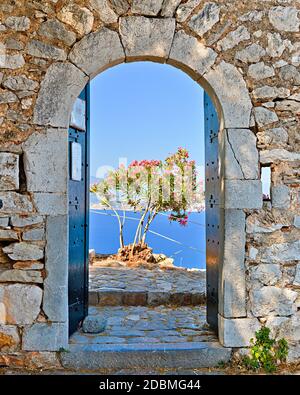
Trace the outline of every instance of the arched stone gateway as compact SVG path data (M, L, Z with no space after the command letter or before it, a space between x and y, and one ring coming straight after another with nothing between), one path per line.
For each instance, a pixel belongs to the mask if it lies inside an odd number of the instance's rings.
M0 331L13 341L0 347L1 352L57 351L68 346L68 241L68 206L67 202L68 166L67 132L73 103L88 81L106 69L120 63L147 60L170 64L186 72L206 90L213 100L219 115L220 127L219 137L222 190L221 204L224 209L224 248L220 274L219 299L219 340L225 347L247 347L255 331L265 322L274 330L287 336L291 346L291 359L299 357L299 290L300 279L299 208L299 141L296 136L300 77L297 47L293 33L299 30L298 10L291 6L228 4L218 1L214 2L159 0L150 2L128 1L86 1L65 5L48 0L41 11L29 4L25 9L11 8L9 0L0 6L0 12L12 13L9 18L0 18L5 24L4 36L7 52L0 62L1 104L0 131L2 136L0 158L0 241L1 245L0 258L4 265L0 273ZM263 204L260 165L272 165L272 202Z

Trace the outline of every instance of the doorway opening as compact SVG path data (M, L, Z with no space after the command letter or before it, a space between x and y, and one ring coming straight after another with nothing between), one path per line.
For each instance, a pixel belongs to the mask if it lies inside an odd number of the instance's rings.
M92 330L96 324L100 333L89 339L100 347L126 346L147 343L152 346L190 342L216 341L218 305L218 277L221 248L220 234L222 218L219 202L220 191L218 135L219 127L217 114L209 97L196 82L180 71L170 66L147 62L139 62L116 66L101 74L90 83L80 95L74 106L69 134L70 148L69 219L70 241L69 264L70 268L69 293L71 343L84 343L87 337L82 331L74 333L88 314L86 331ZM143 197L139 193L134 202L127 200L125 206L103 192L103 183L121 169L127 170L143 163L161 166L160 171L173 172L170 160L177 158L195 167L197 200L179 207L172 205L160 205L143 242L144 248L130 260L126 254L126 248L132 252L137 233L143 234L152 213L148 212L138 230L145 208ZM120 246L120 221L122 232L122 243ZM84 113L85 122L80 121Z

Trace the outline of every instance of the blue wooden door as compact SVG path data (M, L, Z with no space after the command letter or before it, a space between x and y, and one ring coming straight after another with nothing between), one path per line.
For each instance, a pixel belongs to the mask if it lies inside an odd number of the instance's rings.
M80 95L75 104L73 109L69 131L69 237L69 288L68 292L69 300L69 334L74 333L78 328L88 312L88 234L89 202L89 171L88 167L89 157L89 85L87 85Z
M218 117L212 101L209 96L205 92L204 101L205 129L205 173L206 225L206 264L207 286L207 322L217 333L218 327L218 300L219 274L222 246L222 225L223 211L220 206L220 197L221 183L219 155L219 145L218 138L219 126Z

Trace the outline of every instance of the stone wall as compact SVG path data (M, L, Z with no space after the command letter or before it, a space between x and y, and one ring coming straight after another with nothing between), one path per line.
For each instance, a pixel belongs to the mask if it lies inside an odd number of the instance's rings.
M300 102L300 4L298 0L232 1L174 0L44 0L2 0L0 6L0 256L0 361L35 366L45 363L55 365L57 361L51 352L67 346L67 168L67 129L72 104L88 80L107 68L124 61L151 60L168 63L180 68L201 84L213 96L223 129L220 134L225 216L225 242L220 288L220 340L227 347L246 347L255 329L266 323L276 335L286 337L290 344L290 360L300 359L300 215L299 198L300 176L300 148L299 125ZM271 201L262 203L260 166L270 166L272 173Z

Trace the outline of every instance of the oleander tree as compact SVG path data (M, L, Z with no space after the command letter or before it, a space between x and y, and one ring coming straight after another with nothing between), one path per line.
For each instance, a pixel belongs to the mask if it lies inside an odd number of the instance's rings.
M124 248L124 231L126 216L126 210L132 210L140 214L130 252L134 254L136 246L145 244L147 235L152 224L157 215L162 212L169 213L168 217L170 221L178 222L182 227L188 224L189 209L200 211L204 209L204 196L202 179L198 183L195 161L189 159L189 152L180 146L175 153L167 157L164 161L152 160L133 161L127 168L121 165L116 169L109 171L105 177L98 183L91 186L90 191L96 195L102 207L113 211L118 221L120 248Z

